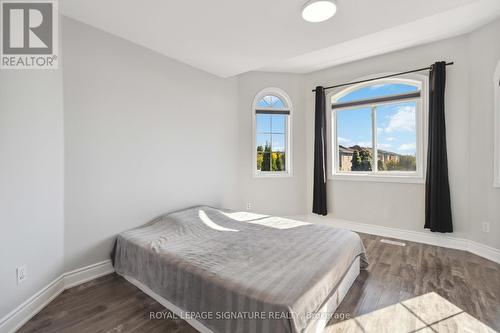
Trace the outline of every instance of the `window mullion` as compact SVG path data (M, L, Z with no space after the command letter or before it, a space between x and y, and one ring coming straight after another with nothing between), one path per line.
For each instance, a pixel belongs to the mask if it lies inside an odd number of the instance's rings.
M285 167L283 170L283 171L287 171L288 167L288 162L287 157L288 159L289 141L290 139L288 135L289 127L289 122L290 120L288 116L286 116L285 121L285 131L284 135L285 145L284 154L285 152L284 164L285 162Z
M273 172L272 167L272 162L273 146L272 141L273 137L273 133L272 120L273 118L271 114L270 119L270 145L269 162L269 171L272 172Z
M372 142L373 162L372 169L374 173L378 172L378 158L377 139L377 126L376 128L377 120L377 115L376 111L377 107L376 106L372 106Z

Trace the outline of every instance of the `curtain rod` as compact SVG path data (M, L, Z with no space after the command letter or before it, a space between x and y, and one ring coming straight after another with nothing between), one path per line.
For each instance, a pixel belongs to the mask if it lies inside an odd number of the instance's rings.
M356 84L361 83L378 80L380 79L392 77L411 73L418 72L426 70L429 70L433 67L432 66L426 67L408 71L393 74L372 78L358 81L340 84L326 87L323 89L326 90ZM446 63L446 67L454 64L454 62L450 62ZM313 89L312 92L316 92L316 89Z

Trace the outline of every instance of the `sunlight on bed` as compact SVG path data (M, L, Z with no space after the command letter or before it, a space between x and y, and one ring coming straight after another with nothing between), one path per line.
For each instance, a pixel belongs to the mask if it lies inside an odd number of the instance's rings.
M198 213L198 215L201 221L207 226L215 230L222 231L238 232L239 230L232 229L223 227L217 224L211 220L203 210L199 210Z
M221 211L219 210L220 213L233 220L241 222L246 222L261 219L268 217L270 216L261 214L247 212L243 211L237 212L232 212L232 213Z
M338 332L362 332L367 333L378 332L417 332L421 333L434 332L456 332L487 333L497 332L484 324L434 292L431 292L357 317L328 326L324 331L329 333Z
M219 211L224 215L229 218L239 222L244 222L249 223L256 224L277 229L289 229L306 225L310 225L311 223L299 221L294 220L285 218L252 213L246 212L238 212L230 213Z

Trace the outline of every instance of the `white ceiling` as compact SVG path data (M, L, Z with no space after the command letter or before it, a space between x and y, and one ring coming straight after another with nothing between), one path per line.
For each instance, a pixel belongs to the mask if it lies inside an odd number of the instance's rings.
M141 1L119 0L62 0L60 6L63 14L198 68L222 77L227 77L253 70L281 71L303 73L456 35L468 32L500 16L500 0L338 0L338 13L329 21L314 24L303 21L300 14L304 0L145 0Z

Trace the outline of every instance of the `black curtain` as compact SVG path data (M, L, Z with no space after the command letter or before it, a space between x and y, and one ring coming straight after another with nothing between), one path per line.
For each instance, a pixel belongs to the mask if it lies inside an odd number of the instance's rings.
M326 184L327 171L326 168L326 126L325 103L325 94L323 86L318 86L315 90L316 93L315 98L315 127L314 150L314 177L313 200L313 213L321 215L327 215Z
M430 83L428 149L427 168L425 191L425 227L434 232L453 232L448 172L446 137L445 114L445 97L446 67L445 62L436 62L431 68L429 82Z

